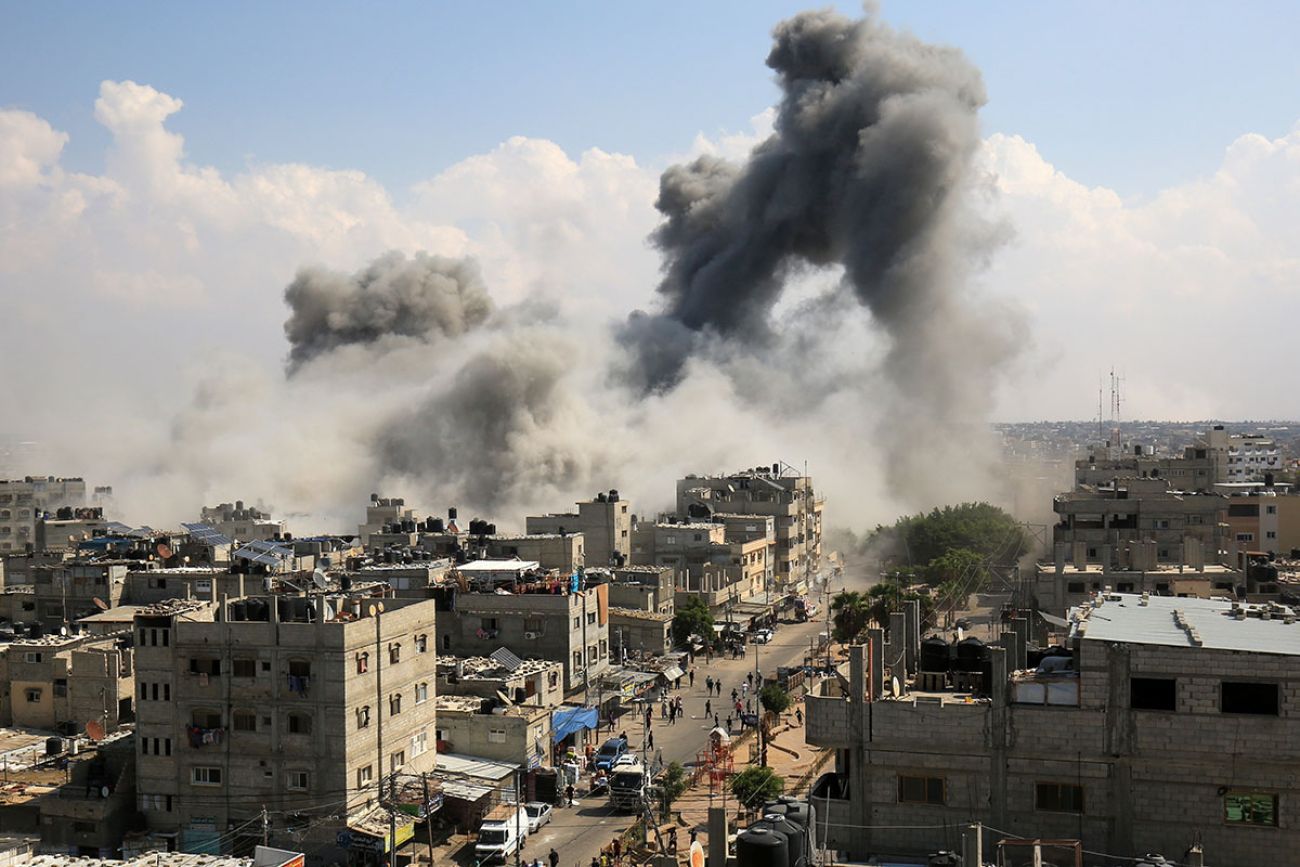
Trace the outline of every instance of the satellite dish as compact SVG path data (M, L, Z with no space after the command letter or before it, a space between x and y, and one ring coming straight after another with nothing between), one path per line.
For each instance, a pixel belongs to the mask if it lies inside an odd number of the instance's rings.
M705 856L702 844L697 841L690 844L689 863L690 867L705 867Z
M513 702L509 698L503 691L499 690L495 694L498 699L507 707L513 706Z
M899 680L897 676L893 676L891 685L892 687L892 695L896 697L901 696L901 688Z
M110 788L106 785L101 787L100 792L101 797L105 799L109 798L110 792Z
M328 585L328 580L324 572L319 569L315 569L312 575L312 580L315 586L322 589L326 588Z
M173 552L169 545L164 542L160 542L155 548L160 559L166 560L171 558L173 556Z
M964 630L959 626L956 633L957 639L960 643L960 641L964 640Z
M65 626L60 626L60 637L67 637L68 633L68 628Z
M97 742L103 740L105 734L101 723L95 720L90 720L85 727L85 733L92 741Z
M93 604L102 611L107 611L110 607L108 604L98 597L94 597L92 600Z
M376 615L377 611L377 607L373 604L368 607L368 614L372 617Z
M383 613L385 609L384 604L380 601L377 605L378 611L379 613Z

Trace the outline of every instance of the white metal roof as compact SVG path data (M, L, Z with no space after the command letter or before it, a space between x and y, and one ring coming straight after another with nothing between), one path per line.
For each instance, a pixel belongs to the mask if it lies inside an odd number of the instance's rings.
M1239 607L1249 613L1245 620L1238 620L1232 613L1233 603L1227 600L1151 596L1144 606L1137 594L1111 594L1102 604L1071 609L1071 618L1085 640L1224 650L1283 655L1300 655L1300 618L1292 617L1293 623L1284 622L1283 615L1294 611L1284 606L1273 605L1267 620L1259 615L1270 606L1243 604Z
M540 568L540 563L536 561L527 561L515 559L507 560L478 560L469 562L457 567L460 572L495 572L518 571L528 571Z

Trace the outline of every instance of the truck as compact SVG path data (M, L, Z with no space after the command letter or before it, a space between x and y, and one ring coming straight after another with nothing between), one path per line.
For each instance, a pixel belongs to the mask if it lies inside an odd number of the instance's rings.
M528 834L529 820L525 806L499 805L486 815L479 828L475 849L475 863L482 864L498 862L504 863L519 850L523 848Z
M615 737L607 740L600 748L595 758L595 767L599 770L611 771L614 765L626 752L628 745L627 739L620 737Z
M641 760L635 757L625 757L611 769L609 789L610 793L609 798L611 807L618 810L639 811L642 806L648 782L646 770Z

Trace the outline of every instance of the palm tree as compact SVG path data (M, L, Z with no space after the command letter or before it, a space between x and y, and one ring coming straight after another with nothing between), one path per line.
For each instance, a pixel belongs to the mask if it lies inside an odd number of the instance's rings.
M869 602L862 593L855 591L843 591L834 597L831 604L833 615L835 638L841 642L850 642L857 638L867 626L870 618Z

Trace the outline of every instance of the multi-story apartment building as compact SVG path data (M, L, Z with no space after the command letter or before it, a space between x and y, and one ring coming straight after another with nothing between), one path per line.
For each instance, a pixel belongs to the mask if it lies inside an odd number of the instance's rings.
M1086 457L1075 460L1075 488L1108 486L1117 479L1146 478L1166 479L1175 490L1209 492L1219 478L1220 455L1202 444L1185 447L1181 456L1160 455L1141 445L1132 445L1130 454L1116 453L1108 447L1096 446L1090 449Z
M437 660L437 690L439 695L473 696L482 699L494 699L500 693L511 699L514 704L527 704L550 708L560 705L564 700L563 669L562 663L538 659L521 660L516 666L513 659L507 664L492 656L462 658L439 653Z
M1290 556L1292 551L1300 548L1300 496L1277 489L1239 483L1235 485L1220 485L1220 490L1231 488L1246 489L1237 491L1228 496L1225 520L1229 537L1238 552L1251 551L1264 552L1280 556Z
M525 560L537 561L543 569L553 569L569 575L586 564L585 537L582 532L571 532L566 528L564 533L530 533L522 535L496 535L483 537L484 553L487 558L508 558L515 557Z
M50 635L21 638L3 646L0 663L6 696L0 718L0 724L47 730L84 731L88 723L98 723L105 732L115 732L122 721L132 719L134 687L133 652L124 634L116 636L68 636Z
M836 769L818 780L811 791L832 848L862 859L872 854L925 854L936 844L933 829L980 822L1000 835L1080 840L1087 851L1111 853L1108 863L1156 852L1178 860L1196 839L1203 843L1205 863L1233 867L1289 862L1300 843L1300 786L1290 745L1300 734L1300 627L1295 610L1276 605L1242 606L1227 601L1115 594L1073 613L1068 627L1070 656L1025 673L1024 642L1005 632L1003 646L987 648L987 690L915 690L898 669L902 695L885 695L878 633L867 648L853 648L848 680L825 680L807 699L807 742L836 750Z
M675 586L673 569L668 566L630 565L609 570L609 596L611 606L657 612L671 617L675 612Z
M241 542L260 541L268 541L281 538L285 532L285 522L273 519L270 515L255 507L246 507L244 501L238 500L234 503L222 503L216 506L202 508L200 520L226 536Z
M38 620L48 628L70 627L78 619L108 608L116 607L121 601L127 572L132 561L118 560L68 560L62 562L34 567L32 573Z
M1081 542L1086 562L1121 566L1119 559L1128 542L1155 542L1156 563L1183 563L1182 545L1188 537L1198 540L1205 562L1217 563L1229 556L1226 528L1220 521L1227 504L1226 498L1212 493L1194 494L1172 489L1166 479L1117 479L1113 487L1069 492L1056 496L1053 507L1059 521L1053 528L1053 543L1072 547Z
M435 601L339 595L305 597L254 597L218 603L185 602L154 606L137 612L135 623L137 698L137 788L141 811L154 834L172 835L178 847L190 851L227 850L246 826L261 835L260 815L263 808L278 816L301 814L292 824L313 854L308 864L347 860L347 853L334 848L346 821L377 807L393 774L401 784L433 769L435 762ZM272 826L273 838L286 829L281 818Z
M526 533L534 534L582 533L585 540L585 564L593 567L616 566L628 563L631 552L632 518L629 501L621 498L617 490L612 490L607 493L599 493L594 499L577 502L578 513L562 513L525 517Z
M23 553L29 545L36 547L36 521L43 512L56 510L62 507L81 507L89 505L85 481L80 478L65 478L50 476L28 476L23 479L0 480L0 552L14 551ZM96 488L94 492L97 497L111 496L111 488Z
M667 653L672 650L672 616L651 610L610 607L610 629L612 653L615 660L637 657L641 658L654 657Z
M533 704L503 706L495 700L475 697L440 695L437 700L438 723L437 740L440 751L504 762L526 771L550 765L551 709Z
M610 664L608 621L608 586L590 582L579 592L572 592L568 575L560 579L546 577L536 562L506 561L476 561L462 566L451 576L464 582L464 586L446 586L442 591L437 627L438 646L443 652L484 655L504 646L520 657L545 659L563 663L565 691L571 692L596 679ZM506 593L495 593L498 588L510 591Z
M372 494L370 503L366 507L365 522L358 527L358 541L363 546L370 547L372 535L382 533L386 527L396 522L414 521L414 511L406 506L403 498L381 498L376 494Z
M816 496L811 477L792 474L775 465L771 468L764 467L724 476L689 476L676 482L677 514L693 520L706 520L717 514L771 516L775 522L775 590L778 594L804 592L807 588L806 579L820 570L822 550L822 520L824 501Z
M635 563L673 569L678 606L690 595L699 596L718 612L727 604L744 603L760 598L767 604L778 598L773 591L771 562L767 559L772 547L766 538L757 535L747 540L728 541L724 523L680 523L670 519L655 523L639 522L634 531L632 556Z

